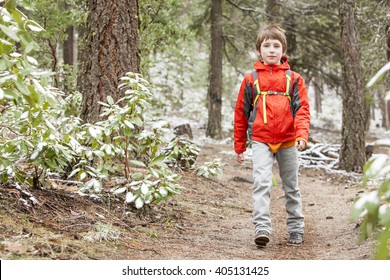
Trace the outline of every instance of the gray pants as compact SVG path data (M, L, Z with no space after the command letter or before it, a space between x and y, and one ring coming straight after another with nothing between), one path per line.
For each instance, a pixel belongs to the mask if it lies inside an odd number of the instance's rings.
M298 184L298 152L295 146L285 149L281 149L275 154L272 152L267 144L256 142L252 142L253 158L253 173L254 183L253 187L254 215L253 222L255 226L255 231L264 230L272 232L270 213L270 199L271 189L273 184L272 179L272 169L274 161L274 154L279 165L280 173L286 200L285 203L287 215L287 224L289 232L298 232L303 233L304 229L304 217L302 211L302 203L301 196Z

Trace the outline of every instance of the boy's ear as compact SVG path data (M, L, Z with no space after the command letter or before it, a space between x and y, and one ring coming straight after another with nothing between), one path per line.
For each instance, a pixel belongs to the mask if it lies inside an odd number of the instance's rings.
M259 56L261 56L260 52L261 51L257 50L256 51Z

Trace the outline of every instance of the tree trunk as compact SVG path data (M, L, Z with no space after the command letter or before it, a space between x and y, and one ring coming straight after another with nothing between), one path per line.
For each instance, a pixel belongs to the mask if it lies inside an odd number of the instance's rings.
M387 43L386 49L387 61L390 61L390 25L387 25L386 29ZM390 128L390 101L385 101L385 106L387 106L386 115L383 116L383 118L387 120L386 129L389 130ZM388 75L390 74L385 74Z
M82 87L83 91L83 106L81 114L84 121L93 123L100 120L100 115L102 111L102 106L98 103L99 101L106 102L106 97L110 94L116 101L121 97L118 88L120 78L128 72L140 72L140 57L138 45L139 13L138 0L116 0L108 1L88 0L88 8L89 14L87 22L87 33L85 55L86 58L83 70L84 74Z
M387 60L390 61L390 25L387 25L386 28L386 33L387 41L386 52Z
M66 32L67 34L67 39L64 41L63 46L63 54L64 64L71 65L75 65L75 59L74 44L75 46L74 33L75 29L74 26L70 26L67 30Z
M88 59L86 44L85 40L87 32L86 28L86 24L83 24L78 27L76 31L77 33L77 55L76 68L80 74L77 75L77 89L79 92L83 92L83 87L85 83L83 74L85 71L86 63Z
M280 18L279 11L280 5L277 0L267 0L266 7L266 14L267 22L270 23L278 23L280 22Z
M288 11L287 14L284 18L283 23L283 27L286 31L286 37L288 45L287 50L287 55L289 58L289 64L292 70L294 70L298 71L298 69L296 69L296 60L295 55L297 48L297 39L295 33L298 29L297 23L295 17L296 16L292 13L288 14Z
M386 111L387 115L386 113L387 118L386 116L387 120L387 127L386 127L388 131L390 128L390 101L387 101L387 113Z
M322 84L319 78L318 77L314 77L313 80L314 89L315 97L315 106L316 114L318 115L322 113Z
M356 0L340 0L339 13L340 19L342 58L343 92L342 133L342 143L340 151L340 168L349 171L362 172L365 161L365 111L363 91L361 80L360 51L360 36L357 28L356 13Z
M214 139L221 139L222 137L221 117L222 105L222 58L223 60L222 51L223 42L222 31L222 0L212 0L211 9L211 43L210 66L209 80L208 97L208 122L206 131L206 135Z

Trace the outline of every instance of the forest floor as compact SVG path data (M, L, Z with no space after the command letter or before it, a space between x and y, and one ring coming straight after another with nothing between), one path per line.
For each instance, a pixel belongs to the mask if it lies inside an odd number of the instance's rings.
M347 260L356 260L369 259L373 257L374 240L359 242L359 229L356 222L351 222L350 217L354 201L361 193L369 191L359 186L359 180L355 177L326 172L319 169L300 169L300 182L306 225L303 245L299 247L287 246L287 228L285 223L286 215L284 204L284 197L276 165L274 175L279 185L273 187L271 198L271 211L273 226L271 241L266 248L260 249L255 246L253 239L251 184L252 178L252 168L249 160L240 165L235 160L234 155L225 152L232 149L232 144L204 144L198 158L199 164L216 156L223 159L223 174L212 180L199 177L190 172L183 172L180 184L184 187L181 194L169 200L142 210L136 210L129 207L125 208L122 201L113 197L98 202L86 197L78 196L73 186L60 186L47 190L27 190L39 201L39 206L27 208L19 200L23 195L19 190L6 185L0 185L0 259L65 259L136 260L153 259L168 260L173 259L188 260L219 259L316 260L328 259Z

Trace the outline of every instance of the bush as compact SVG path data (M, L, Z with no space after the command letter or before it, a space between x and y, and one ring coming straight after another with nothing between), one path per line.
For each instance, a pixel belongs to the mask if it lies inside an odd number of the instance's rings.
M118 195L125 194L123 198L127 203L134 203L137 208L153 202L158 202L180 192L180 187L176 182L181 178L172 172L164 162L167 156L160 151L165 142L163 136L163 127L155 124L151 131L145 130L144 113L153 101L149 83L138 74L130 73L121 78L122 82L119 87L123 92L123 97L115 102L109 95L106 103L101 103L104 108L101 121L95 124L83 123L77 116L81 100L80 95L66 96L61 92L50 86L50 78L53 73L43 71L38 68L38 62L28 54L33 50L38 50L39 46L31 38L29 31L39 32L43 30L38 24L30 20L17 9L15 1L7 1L0 11L0 51L3 58L0 62L0 108L1 112L0 127L0 178L3 183L14 180L23 185L30 185L37 188L47 183L49 174L67 174L69 179L76 177L82 184L80 190L84 192L101 192L105 181L116 175L124 176L126 182L124 188L114 187L112 191Z
M2 182L8 181L10 177L21 183L27 183L37 188L44 183L48 171L62 171L74 157L74 153L69 143L65 140L66 134L61 130L64 126L64 120L62 100L64 94L49 86L50 77L53 73L43 71L38 68L38 62L30 55L33 50L39 50L39 45L33 41L30 32L40 32L44 29L28 18L16 8L15 1L7 1L0 10L0 47L2 58L0 62L0 96L1 114L0 125L1 129L0 140L0 175Z
M219 159L215 159L215 160L210 162L206 162L201 166L196 169L196 175L201 176L207 178L213 177L217 175L222 173L221 164L221 160Z
M362 239L366 239L372 234L378 232L377 238L378 244L377 243L376 259L390 259L390 155L380 154L372 157L366 164L364 168L364 177L362 183L365 187L370 179L380 179L382 182L377 190L364 195L355 203L352 214L353 219L363 218L360 228ZM390 70L390 62L388 62L370 81L367 86L370 87L374 85L379 79L385 75L385 72ZM390 96L388 94L387 100Z

